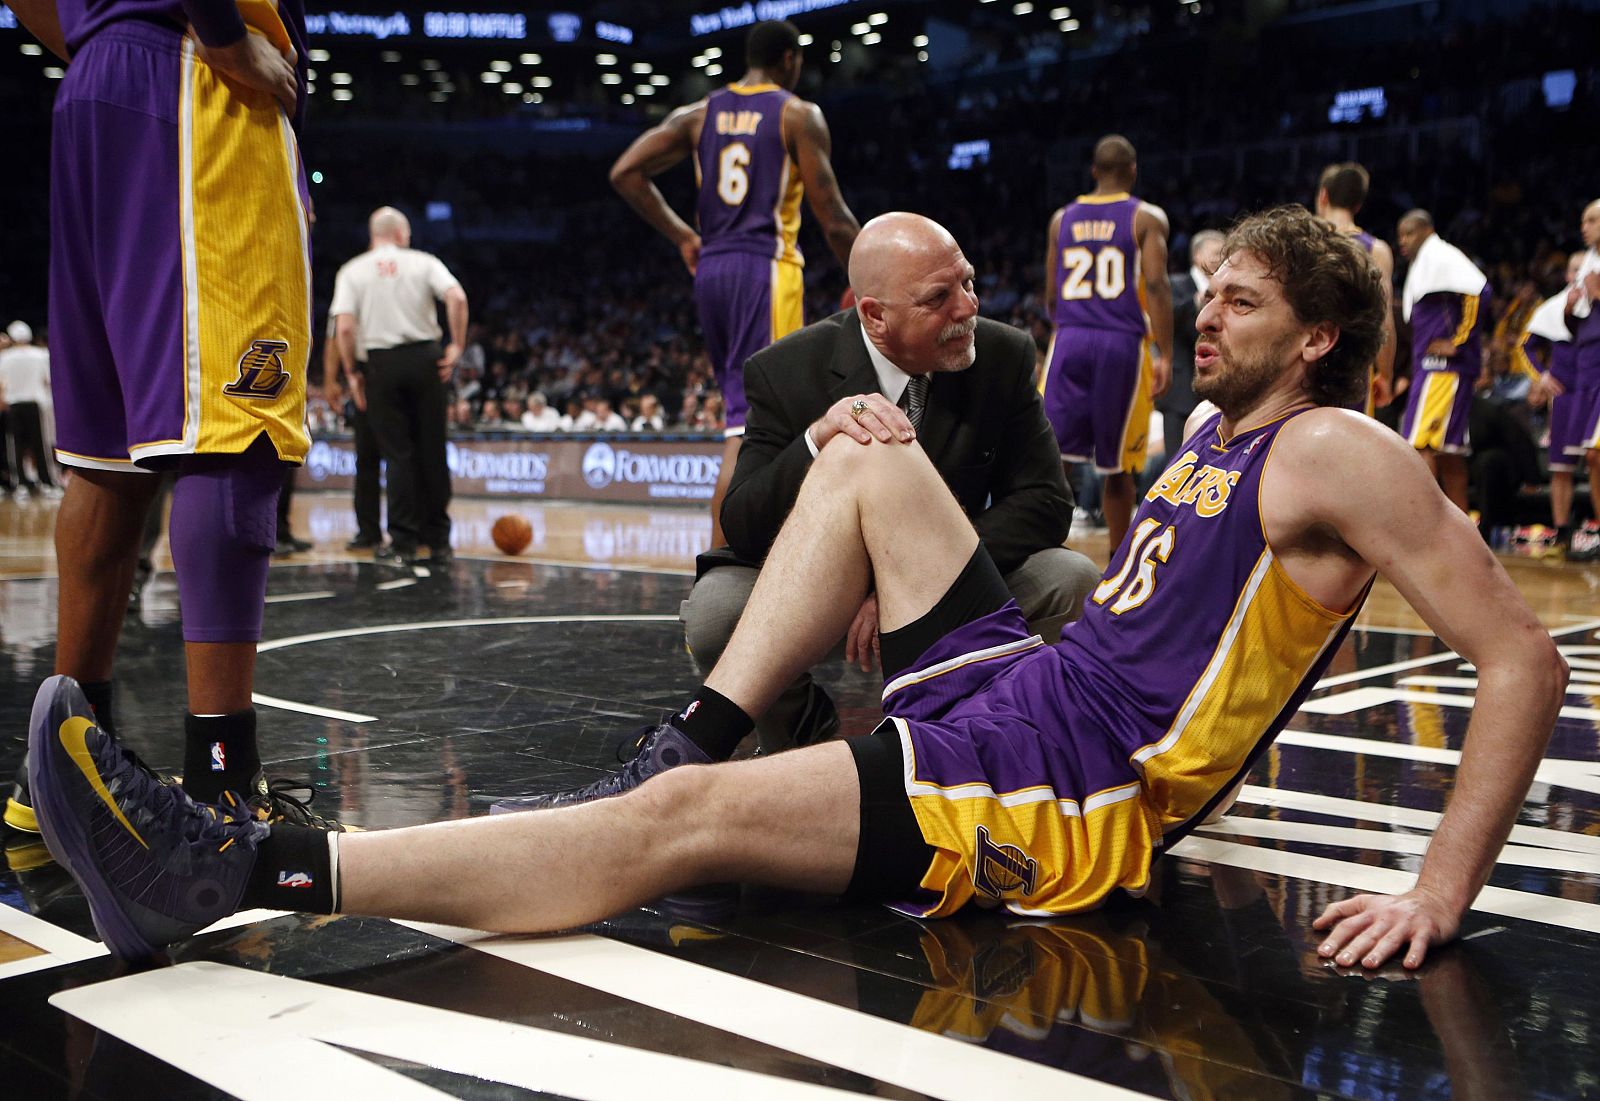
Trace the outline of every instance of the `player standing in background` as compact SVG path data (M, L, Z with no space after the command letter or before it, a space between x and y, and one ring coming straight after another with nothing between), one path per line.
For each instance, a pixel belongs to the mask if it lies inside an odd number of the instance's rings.
M712 547L725 545L719 513L743 435L746 408L741 368L751 355L803 325L803 259L796 243L803 195L844 271L860 225L841 196L831 163L831 136L820 108L794 95L803 62L799 31L787 21L767 21L753 27L746 40L747 71L740 80L678 110L634 141L611 168L611 183L635 211L674 244L695 281L695 299L707 352L726 403L725 450L712 501ZM652 179L693 154L699 188L696 232L669 206Z
M1576 391L1573 411L1576 446L1585 455L1593 503L1595 486L1600 483L1600 314L1593 307L1600 298L1600 199L1586 205L1581 222L1581 235L1586 248L1565 299L1565 319L1567 330L1573 334ZM1600 524L1592 521L1573 536L1569 557L1580 562L1600 558Z
M1402 298L1403 315L1412 325L1413 370L1407 405L1400 431L1429 464L1447 497L1464 512L1468 510L1468 422L1473 392L1483 370L1482 335L1490 294L1487 278L1462 251L1437 236L1430 213L1417 208L1400 218L1397 236L1402 253L1410 262Z
M1528 397L1533 406L1548 402L1548 462L1552 521L1561 544L1570 545L1576 457L1582 454L1574 414L1576 406L1575 386L1576 349L1564 317L1568 290L1575 284L1584 254L1578 251L1569 257L1566 288L1549 298L1532 312L1513 350L1513 369L1534 376ZM1537 355L1543 359L1543 369L1533 358Z
M1392 301L1394 258L1390 246L1362 228L1355 220L1367 197L1370 181L1369 172L1356 161L1329 165L1320 176L1315 203L1316 213L1354 240L1371 255L1383 276L1385 289ZM1372 417L1378 408L1388 405L1393 396L1393 367L1396 345L1392 307L1385 320L1384 339L1372 368L1368 389L1362 401L1351 407Z
M308 810L263 777L251 691L284 466L306 456L305 387L310 340L309 198L296 135L305 100L303 0L240 5L222 0L9 0L13 10L39 41L71 63L56 92L52 116L49 304L57 459L74 470L56 519L55 543L59 572L56 672L80 679L101 727L114 730L112 671L144 521L164 469L174 471L169 541L180 594L187 683L183 785L198 800L243 792L260 818L311 821ZM24 774L6 807L5 821L24 830L36 825Z
M1162 209L1130 195L1136 176L1136 150L1126 138L1111 134L1096 143L1091 170L1097 188L1056 212L1048 230L1046 301L1052 303L1053 336L1040 392L1065 461L1091 461L1104 477L1103 504L1113 554L1127 531L1134 507L1134 477L1144 466L1153 401L1164 394L1170 382L1174 311L1166 266L1169 223Z

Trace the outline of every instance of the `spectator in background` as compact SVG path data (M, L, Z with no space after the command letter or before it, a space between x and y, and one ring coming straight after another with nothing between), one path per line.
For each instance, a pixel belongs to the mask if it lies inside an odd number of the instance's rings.
M553 432L561 429L561 416L548 406L547 400L543 392L536 390L529 395L528 408L522 415L521 422L523 428L536 432Z
M665 429L665 421L660 408L660 403L654 394L646 393L639 398L639 413L631 422L632 431L641 432L659 432Z

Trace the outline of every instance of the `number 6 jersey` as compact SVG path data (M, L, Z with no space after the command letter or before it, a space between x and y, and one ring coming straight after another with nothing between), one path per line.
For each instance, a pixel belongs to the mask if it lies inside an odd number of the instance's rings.
M709 94L695 159L699 193L697 211L703 258L734 251L803 265L797 244L803 188L796 165L790 159L783 129L784 109L794 95L775 84L732 85Z

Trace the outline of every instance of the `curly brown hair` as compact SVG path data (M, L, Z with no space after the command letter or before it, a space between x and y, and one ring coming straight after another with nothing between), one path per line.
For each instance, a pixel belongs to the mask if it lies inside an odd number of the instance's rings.
M1333 348L1311 369L1307 381L1307 393L1317 405L1346 405L1363 395L1370 366L1382 344L1384 315L1387 305L1382 275L1368 253L1352 239L1296 203L1248 216L1231 228L1225 246L1225 256L1244 250L1259 258L1282 286L1285 298L1302 324L1331 323L1339 330Z

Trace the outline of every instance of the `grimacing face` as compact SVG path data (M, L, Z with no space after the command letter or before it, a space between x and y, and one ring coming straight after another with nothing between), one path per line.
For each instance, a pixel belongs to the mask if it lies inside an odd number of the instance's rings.
M1291 349L1301 338L1302 326L1282 292L1282 286L1255 255L1241 252L1230 256L1214 273L1205 305L1197 319L1193 386L1196 395L1215 404L1231 420L1254 406L1292 363Z

